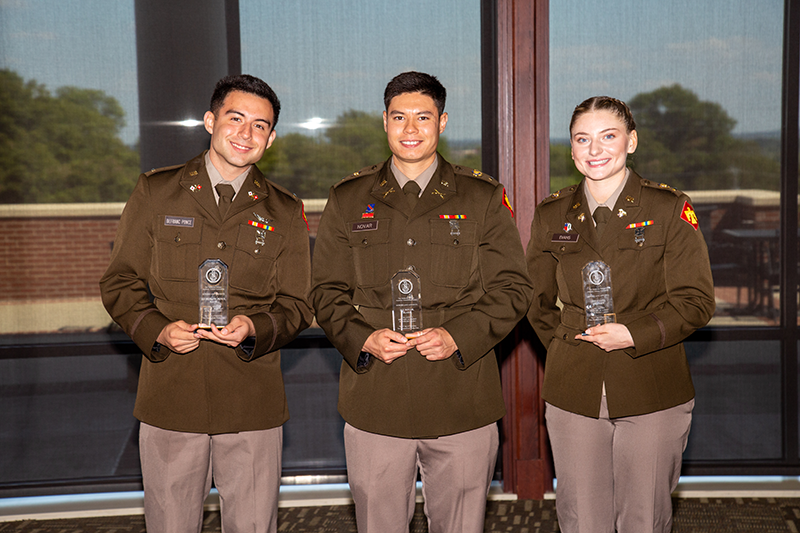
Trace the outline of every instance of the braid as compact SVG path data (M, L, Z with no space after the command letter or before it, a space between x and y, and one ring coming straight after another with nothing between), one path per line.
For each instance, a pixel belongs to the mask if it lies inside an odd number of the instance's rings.
M626 124L627 134L636 129L636 125L629 107L622 100L607 96L595 96L584 101L575 107L570 124L570 133L574 124L579 117L588 112L600 110L606 110L611 112L620 118Z

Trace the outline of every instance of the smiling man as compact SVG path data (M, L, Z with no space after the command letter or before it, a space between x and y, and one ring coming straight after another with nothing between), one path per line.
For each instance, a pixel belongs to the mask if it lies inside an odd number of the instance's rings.
M310 275L309 242L301 203L294 195L265 179L255 165L275 139L280 103L270 86L254 76L230 76L218 81L203 125L211 135L210 149L183 165L143 173L122 214L109 267L100 283L104 306L144 353L134 414L140 421L140 452L144 482L146 527L150 533L201 532L204 503L213 481L219 491L223 526L228 531L277 532L277 502L281 470L282 424L289 418L281 373L279 349L310 324L313 315L308 300ZM199 292L225 294L216 301L228 307L210 318L201 311Z
M450 164L437 153L438 141L446 126L445 89L433 75L407 71L392 79L384 92L384 125L392 155L389 160L354 173L333 187L319 226L312 276L312 295L318 322L344 358L340 373L339 410L346 422L344 433L349 481L355 505L359 533L407 533L414 511L417 470L421 475L430 533L483 532L486 499L498 450L497 420L505 413L494 346L510 331L527 310L531 291L518 232L502 184L478 171ZM418 294L420 309L405 316L406 329L392 319L404 312L401 293ZM393 277L399 271L405 282Z

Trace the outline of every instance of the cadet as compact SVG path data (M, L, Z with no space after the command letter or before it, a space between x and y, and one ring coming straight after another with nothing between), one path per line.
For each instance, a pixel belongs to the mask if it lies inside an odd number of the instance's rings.
M309 241L301 201L265 178L255 166L275 138L280 104L273 90L259 78L245 75L223 78L217 85L203 123L211 136L210 149L185 164L143 174L122 214L109 268L100 283L105 308L144 353L134 414L140 421L140 450L144 482L146 523L148 532L200 532L203 506L213 480L220 494L223 528L235 531L277 532L277 502L281 471L282 425L288 418L278 351L310 323L313 314L307 298L310 278ZM199 295L201 281L209 292L224 283L227 275L227 315L200 326ZM222 260L202 275L197 270L209 259Z
M320 223L312 272L312 296L318 322L344 358L340 374L339 410L346 422L344 433L349 481L355 503L358 529L362 533L407 532L414 512L416 469L420 468L430 532L483 532L486 499L498 450L497 422L505 413L494 346L511 331L528 307L531 290L519 236L502 184L478 171L450 164L437 153L439 135L445 131L448 117L444 110L446 91L434 76L408 71L392 79L384 91L384 125L392 155L389 160L354 173L333 187ZM422 313L410 311L404 320L413 324L408 335L393 330L393 292L418 294ZM403 282L391 282L398 271L406 278Z

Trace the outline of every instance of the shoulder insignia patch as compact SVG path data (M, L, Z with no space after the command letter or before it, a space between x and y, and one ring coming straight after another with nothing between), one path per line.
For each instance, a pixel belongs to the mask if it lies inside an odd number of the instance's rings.
M301 200L301 211L302 217L307 227L307 231L311 232L310 231L310 228L308 222L308 220L305 213L304 206L304 204Z
M695 231L699 229L699 222L695 212L689 202L685 200L683 207L680 218L689 224L693 227Z
M504 206L510 211L512 218L514 217L514 213L509 199L506 193L506 191L504 187L503 189L503 194L502 205Z

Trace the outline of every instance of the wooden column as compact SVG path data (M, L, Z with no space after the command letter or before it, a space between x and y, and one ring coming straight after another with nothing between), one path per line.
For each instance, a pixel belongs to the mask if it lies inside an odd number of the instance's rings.
M534 208L549 192L549 45L548 16L549 0L498 0L484 2L484 51L493 57L484 57L485 66L495 64L484 78L485 100L493 104L484 108L484 143L487 147L484 166L496 175L505 186L514 207L517 224L523 243L527 247ZM527 322L523 322L503 346L502 373L504 393L508 412L502 423L503 450L503 478L505 491L515 493L522 499L541 499L552 487L553 473L544 421L544 405L540 395L544 363L544 351ZM494 149L496 157L488 153Z

